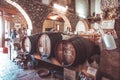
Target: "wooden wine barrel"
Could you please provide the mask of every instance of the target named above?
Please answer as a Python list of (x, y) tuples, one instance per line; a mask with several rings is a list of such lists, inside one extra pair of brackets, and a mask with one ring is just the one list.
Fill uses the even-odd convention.
[(100, 55), (100, 50), (99, 46), (94, 44), (94, 43), (89, 40), (86, 39), (82, 37), (74, 37), (72, 38), (71, 38), (67, 40), (63, 40), (58, 42), (56, 46), (55, 52), (55, 56), (58, 61), (59, 61), (62, 66), (74, 66), (78, 64), (84, 64), (86, 60), (90, 61), (88, 60), (92, 61), (91, 58), (92, 56), (96, 54)]
[(43, 33), (39, 38), (37, 42), (38, 43), (37, 46), (37, 50), (41, 57), (42, 58), (43, 57), (48, 58), (52, 56), (54, 56), (54, 50), (57, 42), (61, 40), (62, 40), (62, 36), (61, 33), (53, 32), (45, 32), (47, 33)]
[(37, 41), (38, 39), (41, 34), (40, 32), (40, 34), (36, 34), (31, 36), (25, 36), (22, 40), (22, 47), (23, 51), (29, 54), (32, 54), (38, 51), (36, 49)]

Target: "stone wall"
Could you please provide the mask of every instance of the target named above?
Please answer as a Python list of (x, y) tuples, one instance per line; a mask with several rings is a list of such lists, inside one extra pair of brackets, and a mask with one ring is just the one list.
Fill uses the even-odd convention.
[(75, 31), (76, 26), (79, 20), (79, 17), (77, 15), (69, 13), (66, 13), (66, 16), (70, 22), (71, 23), (72, 31)]
[(16, 26), (13, 26), (16, 24), (14, 23), (18, 23), (21, 24), (21, 28), (27, 28), (27, 23), (25, 19), (21, 13), (19, 11), (17, 14), (12, 17), (12, 21), (13, 25), (12, 23), (11, 26), (12, 28)]
[(41, 1), (37, 0), (15, 0), (15, 2), (17, 2), (26, 12), (29, 16), (32, 22), (33, 28), (32, 34), (33, 33), (37, 33), (42, 31), (42, 26), (44, 21), (46, 17), (49, 13), (50, 12), (50, 8), (49, 7), (42, 4), (41, 5)]
[[(41, 3), (41, 1), (37, 0), (13, 0), (20, 5), (26, 12), (29, 16), (31, 20), (33, 25), (33, 29), (32, 33), (37, 33), (42, 32), (42, 30), (43, 24), (47, 16), (51, 11), (52, 13), (52, 8), (48, 6)], [(68, 14), (66, 15), (68, 18), (70, 22), (73, 29), (73, 31), (75, 27), (77, 22), (79, 19), (75, 14), (66, 13)]]

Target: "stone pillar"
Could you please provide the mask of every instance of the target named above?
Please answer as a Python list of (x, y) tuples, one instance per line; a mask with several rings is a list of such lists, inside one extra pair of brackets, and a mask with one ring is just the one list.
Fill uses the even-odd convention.
[(0, 11), (0, 47), (4, 47), (5, 41), (5, 30), (3, 18), (3, 13), (4, 12)]

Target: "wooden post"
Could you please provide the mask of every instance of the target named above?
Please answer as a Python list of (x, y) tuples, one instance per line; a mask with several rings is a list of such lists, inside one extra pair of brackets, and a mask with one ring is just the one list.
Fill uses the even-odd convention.
[(91, 0), (88, 0), (88, 13), (89, 11), (88, 16), (91, 16)]

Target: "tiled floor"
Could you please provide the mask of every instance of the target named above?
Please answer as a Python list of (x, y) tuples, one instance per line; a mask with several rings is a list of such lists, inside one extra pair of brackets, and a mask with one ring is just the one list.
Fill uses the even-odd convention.
[(11, 80), (15, 77), (16, 73), (18, 73), (20, 70), (18, 66), (16, 65), (14, 65), (16, 64), (11, 61), (10, 60), (8, 56), (8, 54), (4, 54), (0, 52), (0, 80)]
[[(19, 67), (21, 66), (19, 66), (14, 62), (12, 62), (9, 58), (8, 54), (6, 54), (0, 53), (0, 80), (37, 80), (37, 79), (38, 78), (35, 79), (36, 76), (37, 78), (36, 73), (36, 71), (34, 70), (28, 69), (26, 70)], [(40, 80), (42, 79), (38, 79), (39, 80)]]
[(33, 69), (24, 69), (19, 66), (14, 62), (12, 62), (9, 58), (8, 54), (4, 54), (0, 52), (0, 80), (58, 80), (60, 79), (51, 78), (53, 77), (49, 76), (45, 78), (40, 78), (37, 73), (38, 69), (37, 70)]

